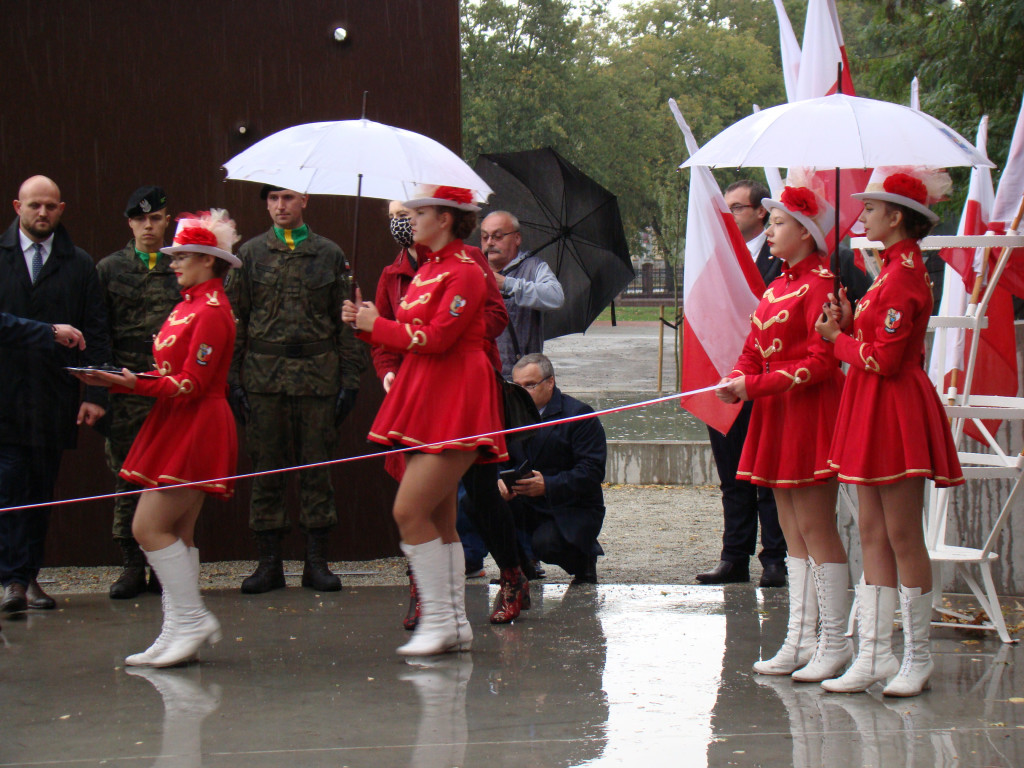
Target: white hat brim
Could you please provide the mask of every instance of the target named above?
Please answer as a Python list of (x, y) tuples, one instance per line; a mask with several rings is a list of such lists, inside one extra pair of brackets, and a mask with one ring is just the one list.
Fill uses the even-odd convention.
[(818, 224), (802, 213), (790, 210), (780, 201), (769, 198), (762, 198), (761, 205), (768, 210), (777, 209), (791, 216), (807, 229), (819, 250), (826, 254), (829, 252), (825, 236)]
[(208, 246), (200, 244), (186, 244), (184, 245), (174, 245), (161, 248), (159, 252), (169, 255), (173, 255), (178, 253), (195, 252), (208, 254), (227, 261), (232, 267), (236, 268), (241, 267), (242, 263), (238, 257), (229, 252), (214, 246)]
[(884, 192), (867, 192), (850, 194), (852, 198), (862, 201), (867, 200), (875, 200), (897, 204), (911, 209), (922, 214), (933, 224), (939, 223), (939, 216), (926, 206), (913, 199), (901, 195), (882, 191)]
[(427, 206), (439, 206), (456, 208), (464, 211), (479, 212), (482, 208), (471, 203), (467, 204), (463, 204), (442, 198), (420, 198), (402, 202), (406, 208), (417, 208)]

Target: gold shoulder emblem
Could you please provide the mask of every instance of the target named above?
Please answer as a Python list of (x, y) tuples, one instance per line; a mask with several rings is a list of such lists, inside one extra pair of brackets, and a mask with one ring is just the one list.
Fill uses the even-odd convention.
[(912, 253), (905, 253), (900, 255), (901, 265), (906, 268), (914, 270), (915, 268), (914, 258)]
[(809, 290), (809, 285), (803, 284), (797, 290), (776, 297), (772, 288), (767, 289), (763, 297), (772, 303), (777, 303), (792, 298), (799, 298), (806, 294)]

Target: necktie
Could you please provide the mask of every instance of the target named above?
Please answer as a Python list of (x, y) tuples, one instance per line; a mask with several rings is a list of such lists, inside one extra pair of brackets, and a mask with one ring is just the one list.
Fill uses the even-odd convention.
[(43, 246), (39, 243), (34, 243), (34, 253), (32, 259), (32, 276), (31, 274), (33, 285), (37, 280), (43, 265)]

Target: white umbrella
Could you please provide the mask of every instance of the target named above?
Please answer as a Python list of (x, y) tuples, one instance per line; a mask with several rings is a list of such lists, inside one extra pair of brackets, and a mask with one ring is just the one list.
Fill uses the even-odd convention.
[(738, 167), (749, 166), (757, 167), (872, 168), (883, 166), (906, 165), (937, 167), (968, 166), (996, 167), (987, 157), (953, 129), (927, 114), (898, 104), (842, 94), (833, 95), (779, 105), (748, 116), (718, 134), (680, 166)]
[(439, 142), (417, 133), (361, 118), (357, 120), (310, 123), (287, 128), (261, 140), (224, 164), (228, 179), (257, 182), (305, 193), (356, 196), (356, 206), (351, 263), (355, 275), (358, 242), (359, 199), (364, 196), (389, 200), (411, 200), (418, 184), (454, 186), (471, 190), (475, 201), (484, 202), (493, 191), (460, 157)]
[(361, 196), (385, 199), (410, 199), (416, 184), (439, 184), (470, 189), (478, 202), (485, 202), (492, 190), (460, 157), (439, 142), (417, 133), (364, 119), (303, 124), (287, 128), (259, 141), (224, 164), (228, 179), (248, 181), (270, 184), (304, 193)]

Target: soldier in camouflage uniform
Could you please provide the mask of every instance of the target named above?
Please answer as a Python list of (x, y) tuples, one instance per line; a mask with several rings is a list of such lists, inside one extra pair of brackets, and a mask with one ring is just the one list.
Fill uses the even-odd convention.
[[(310, 231), (302, 219), (308, 196), (267, 185), (261, 192), (274, 225), (269, 231), (246, 242), (238, 251), (243, 267), (232, 271), (227, 289), (237, 320), (236, 346), (231, 376), (231, 399), (237, 415), (246, 423), (247, 446), (255, 472), (329, 460), (337, 439), (337, 427), (353, 407), (361, 375), (367, 364), (366, 347), (341, 320), (340, 309), (349, 292), (349, 268), (344, 254), (337, 244)], [(259, 566), (242, 584), (242, 593), (261, 593), (285, 587), (280, 542), (288, 528), (285, 495), (289, 474), (254, 477), (250, 511), (250, 526), (256, 535)], [(325, 554), (327, 533), (338, 523), (329, 469), (319, 467), (299, 473), (300, 522), (307, 539), (302, 585), (322, 592), (342, 589), (339, 578), (329, 570)]]
[[(154, 337), (180, 298), (180, 290), (168, 256), (159, 252), (169, 222), (166, 195), (160, 187), (146, 186), (135, 191), (129, 199), (125, 212), (133, 237), (124, 248), (105, 257), (96, 267), (106, 304), (114, 364), (136, 372), (152, 370), (155, 364), (152, 350)], [(117, 476), (122, 464), (154, 401), (151, 397), (113, 393), (110, 398), (106, 451), (107, 463), (116, 478), (115, 488), (119, 492), (138, 489)], [(132, 524), (138, 495), (116, 498), (114, 505), (113, 537), (122, 551), (124, 569), (108, 591), (112, 599), (130, 599), (146, 589), (146, 559), (132, 535)], [(153, 572), (150, 577), (150, 590), (160, 591)]]

